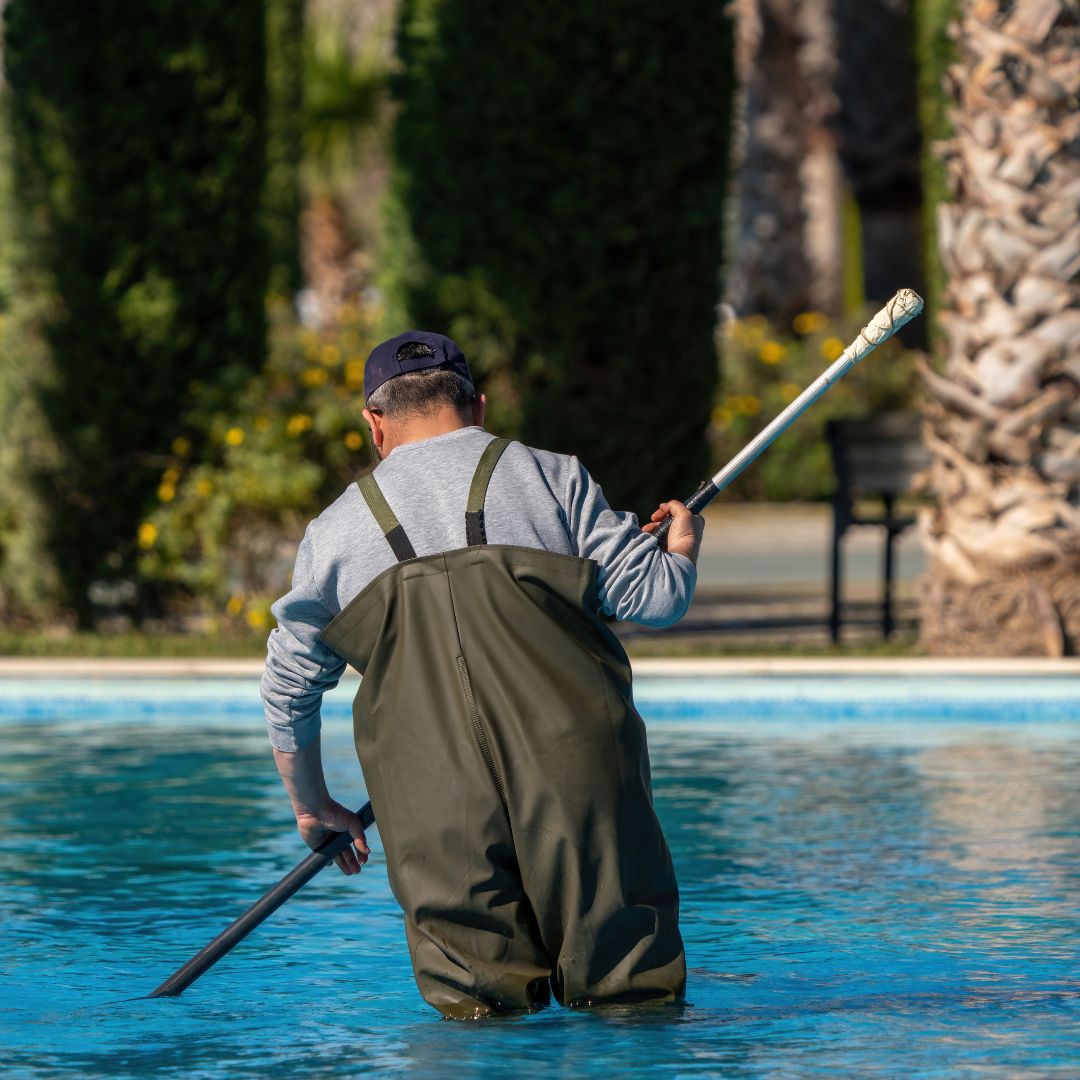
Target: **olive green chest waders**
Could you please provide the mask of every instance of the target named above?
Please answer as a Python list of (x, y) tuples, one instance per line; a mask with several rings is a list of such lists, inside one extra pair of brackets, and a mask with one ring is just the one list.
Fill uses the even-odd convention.
[(598, 618), (597, 564), (589, 559), (484, 541), (483, 510), (487, 483), (507, 442), (495, 439), (485, 450), (473, 479), (466, 516), (468, 547), (419, 559), (372, 476), (360, 481), (361, 492), (400, 561), (366, 586), (323, 631), (320, 639), (364, 675), (354, 706), (355, 743), (386, 853), (390, 884), (403, 909), (416, 982), (426, 1001), (447, 1016), (464, 1017), (545, 1005), (551, 988), (562, 1003), (681, 999), (685, 980), (684, 954), (678, 927), (678, 893), (670, 856), (652, 805), (645, 729), (632, 704), (630, 663), (613, 633)]

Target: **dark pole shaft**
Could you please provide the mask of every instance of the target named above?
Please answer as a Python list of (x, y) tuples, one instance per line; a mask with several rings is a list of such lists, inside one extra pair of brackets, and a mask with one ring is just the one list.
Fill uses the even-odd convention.
[(886, 521), (888, 521), (884, 549), (882, 611), (882, 635), (884, 640), (889, 640), (895, 630), (892, 605), (892, 598), (894, 571), (894, 544), (897, 534), (893, 527), (895, 498), (891, 494), (883, 497)]
[[(332, 862), (333, 858), (353, 841), (349, 833), (334, 833), (207, 945), (149, 995), (152, 998), (179, 995), (258, 926), (309, 881)], [(365, 830), (374, 823), (374, 815), (369, 801), (357, 813)]]
[[(697, 514), (703, 509), (719, 494), (719, 490), (712, 480), (706, 480), (700, 486), (684, 503), (691, 512)], [(657, 539), (661, 548), (666, 548), (666, 538), (673, 520), (670, 516), (662, 520), (657, 530), (653, 534)]]

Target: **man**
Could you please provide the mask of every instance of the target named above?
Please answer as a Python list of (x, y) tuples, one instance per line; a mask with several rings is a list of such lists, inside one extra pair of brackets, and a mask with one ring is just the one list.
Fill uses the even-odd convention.
[[(629, 661), (601, 615), (666, 626), (683, 617), (692, 595), (703, 522), (677, 501), (662, 504), (642, 530), (633, 515), (614, 512), (578, 460), (494, 438), (483, 429), (485, 397), (476, 395), (465, 358), (450, 338), (410, 331), (376, 347), (365, 365), (365, 416), (380, 463), (310, 523), (299, 548), (291, 591), (276, 603), (262, 690), (274, 755), (304, 839), (313, 848), (331, 831), (349, 831), (355, 842), (335, 860), (345, 874), (357, 873), (370, 854), (358, 818), (327, 792), (318, 746), (321, 695), (336, 684), (348, 661), (364, 675), (354, 709), (356, 747), (386, 852), (389, 881), (403, 910), (417, 985), (428, 1002), (448, 1017), (471, 1017), (544, 1005), (552, 989), (562, 1003), (681, 999), (686, 979), (676, 884), (666, 843), (652, 808), (644, 728), (632, 705)], [(671, 514), (666, 552), (648, 533)]]

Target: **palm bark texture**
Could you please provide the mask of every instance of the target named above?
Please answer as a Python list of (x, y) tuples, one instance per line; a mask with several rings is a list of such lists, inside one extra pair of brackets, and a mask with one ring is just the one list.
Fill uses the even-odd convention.
[(1080, 259), (1080, 109), (1080, 30), (1076, 0), (962, 0), (957, 24), (958, 59), (946, 76), (954, 135), (936, 148), (943, 158), (951, 201), (939, 207), (939, 247), (948, 280), (941, 318), (947, 348), (943, 370), (922, 369), (927, 392), (925, 438), (935, 458), (927, 477), (937, 505), (922, 515), (921, 528), (931, 561), (924, 598), (923, 638), (930, 651), (941, 654), (1026, 655), (1075, 653), (1080, 645)]
[(834, 141), (825, 124), (835, 109), (831, 86), (833, 48), (829, 0), (734, 0), (731, 8), (736, 18), (736, 66), (739, 88), (735, 114), (736, 142), (733, 191), (736, 210), (727, 299), (738, 315), (760, 313), (786, 325), (797, 313), (816, 308), (835, 309), (839, 304), (838, 288), (828, 288), (830, 274), (838, 286), (839, 224), (829, 221), (839, 200), (837, 175), (828, 166), (836, 160)]

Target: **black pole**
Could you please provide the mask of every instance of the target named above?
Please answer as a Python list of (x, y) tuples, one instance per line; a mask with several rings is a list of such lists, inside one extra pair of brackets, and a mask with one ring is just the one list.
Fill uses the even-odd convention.
[[(149, 995), (150, 998), (178, 996), (317, 874), (332, 862), (333, 858), (353, 841), (349, 833), (333, 833), (314, 851), (303, 860), (222, 932)], [(367, 830), (375, 821), (370, 801), (357, 812), (363, 828)]]
[[(712, 480), (705, 480), (691, 496), (686, 499), (684, 504), (694, 514), (700, 513), (719, 493), (720, 489), (716, 487)], [(661, 548), (666, 548), (666, 538), (671, 526), (673, 519), (669, 516), (662, 520), (653, 534), (657, 539)]]
[(833, 645), (840, 645), (843, 613), (843, 555), (842, 548), (843, 538), (849, 522), (849, 505), (845, 496), (839, 490), (833, 497), (833, 521), (830, 569), (830, 591), (831, 603), (829, 621), (830, 639)]
[(892, 603), (894, 568), (894, 542), (897, 534), (894, 530), (894, 516), (893, 512), (895, 500), (894, 495), (885, 495), (883, 498), (886, 522), (886, 533), (884, 550), (882, 612), (882, 638), (887, 641), (891, 638), (895, 628), (893, 616)]

